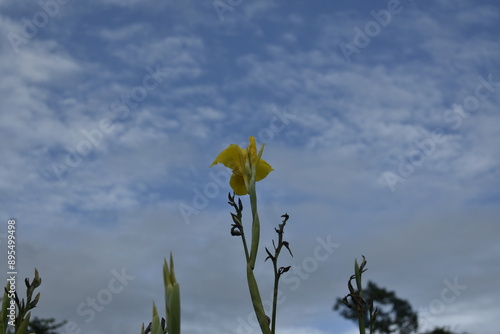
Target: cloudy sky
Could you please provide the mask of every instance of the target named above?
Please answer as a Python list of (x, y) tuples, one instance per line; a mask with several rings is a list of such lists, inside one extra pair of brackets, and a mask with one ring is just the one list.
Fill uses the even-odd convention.
[[(420, 316), (421, 332), (440, 325), (471, 334), (498, 333), (500, 259), (500, 150), (500, 61), (500, 7), (496, 1), (278, 1), (245, 0), (169, 1), (108, 0), (79, 2), (66, 0), (17, 1), (1, 0), (0, 5), (0, 128), (1, 134), (0, 197), (2, 277), (7, 277), (6, 258), (7, 220), (16, 219), (18, 287), (37, 267), (43, 280), (40, 303), (32, 315), (70, 321), (63, 334), (135, 334), (150, 320), (153, 301), (163, 310), (162, 261), (172, 250), (181, 287), (183, 331), (187, 333), (257, 333), (246, 283), (244, 257), (240, 239), (230, 236), (227, 172), (222, 165), (209, 168), (218, 153), (232, 143), (245, 145), (250, 135), (265, 145), (264, 158), (276, 169), (258, 185), (263, 246), (271, 247), (274, 229), (286, 211), (290, 216), (284, 235), (295, 257), (282, 253), (281, 265), (293, 268), (282, 280), (277, 333), (355, 333), (357, 327), (331, 310), (336, 298), (347, 294), (347, 279), (352, 273), (354, 259), (365, 255), (368, 261), (366, 278), (408, 300)], [(261, 250), (255, 271), (267, 306), (272, 292), (272, 267)], [(243, 197), (245, 224), (249, 223), (249, 202)]]

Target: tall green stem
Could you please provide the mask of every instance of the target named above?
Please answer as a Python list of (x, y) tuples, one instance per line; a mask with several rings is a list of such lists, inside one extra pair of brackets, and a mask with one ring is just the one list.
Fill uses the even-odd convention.
[(278, 275), (277, 263), (273, 261), (273, 265), (275, 274), (274, 281), (273, 304), (272, 309), (271, 332), (273, 334), (275, 334), (276, 320), (277, 299), (278, 295), (279, 273)]
[(278, 247), (276, 249), (274, 258), (272, 258), (274, 273), (274, 281), (273, 302), (272, 311), (271, 330), (271, 334), (275, 334), (276, 320), (277, 299), (278, 297), (278, 289), (280, 274), (278, 270), (278, 263), (277, 265), (279, 255), (282, 247), (283, 246), (282, 233), (279, 233)]
[(263, 334), (271, 334), (268, 321), (266, 317), (259, 290), (252, 268), (250, 266), (250, 262), (247, 265), (247, 279), (252, 302), (256, 316)]
[[(363, 301), (362, 279), (363, 269), (366, 263), (365, 259), (360, 267), (357, 261), (357, 259), (355, 259), (355, 276), (356, 284), (358, 291), (358, 298)], [(357, 306), (356, 304), (358, 316), (358, 322), (360, 334), (365, 334), (364, 311), (363, 305), (362, 304), (358, 304)]]
[(257, 208), (257, 199), (255, 187), (255, 183), (250, 183), (248, 191), (249, 191), (250, 200), (253, 220), (252, 223), (252, 236), (250, 254), (249, 264), (250, 264), (252, 271), (254, 267), (257, 255), (260, 237), (260, 223)]
[(271, 334), (268, 321), (266, 317), (260, 294), (259, 290), (253, 271), (258, 251), (260, 235), (260, 223), (257, 210), (257, 199), (255, 187), (255, 183), (251, 182), (248, 188), (250, 199), (253, 219), (252, 226), (252, 237), (250, 255), (247, 265), (247, 278), (252, 302), (256, 316), (263, 334)]
[(358, 314), (358, 322), (360, 334), (365, 334), (365, 326), (363, 318), (363, 316)]
[[(247, 244), (246, 239), (244, 234), (241, 235), (245, 253), (245, 257), (248, 264), (249, 261), (249, 253)], [(240, 229), (243, 231), (243, 228)]]

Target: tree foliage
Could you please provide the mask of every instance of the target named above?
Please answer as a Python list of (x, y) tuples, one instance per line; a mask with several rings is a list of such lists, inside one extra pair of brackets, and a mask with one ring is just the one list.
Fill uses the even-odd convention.
[(28, 333), (45, 334), (58, 334), (58, 333), (57, 329), (63, 326), (66, 322), (67, 321), (63, 321), (59, 323), (57, 323), (55, 319), (52, 318), (44, 319), (36, 317), (34, 319), (30, 321), (28, 328)]
[[(445, 327), (435, 327), (434, 329), (428, 332), (424, 333), (425, 334), (456, 334), (456, 333), (451, 331), (449, 328)], [(462, 334), (466, 334), (468, 333), (464, 333)]]

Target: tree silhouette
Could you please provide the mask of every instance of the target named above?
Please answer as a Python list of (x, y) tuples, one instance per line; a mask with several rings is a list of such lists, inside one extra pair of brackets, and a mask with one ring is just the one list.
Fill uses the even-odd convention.
[(59, 333), (55, 330), (63, 326), (66, 322), (67, 321), (63, 321), (59, 323), (56, 323), (56, 320), (52, 318), (44, 319), (36, 317), (34, 317), (34, 319), (30, 321), (29, 325), (28, 326), (28, 333), (45, 334), (57, 334)]
[[(424, 333), (425, 334), (456, 334), (456, 333), (451, 331), (449, 328), (445, 327), (435, 327), (434, 329), (428, 332)], [(468, 333), (463, 333), (466, 334)]]

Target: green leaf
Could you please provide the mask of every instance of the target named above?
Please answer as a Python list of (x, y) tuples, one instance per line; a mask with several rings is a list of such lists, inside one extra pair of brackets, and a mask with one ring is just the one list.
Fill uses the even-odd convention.
[(355, 278), (359, 296), (362, 298), (362, 278), (361, 280), (362, 273), (358, 264), (357, 259), (355, 259)]
[(181, 322), (180, 298), (180, 292), (179, 285), (176, 281), (169, 291), (169, 300), (170, 304), (169, 306), (170, 312), (170, 316), (168, 320), (167, 326), (169, 334), (180, 334)]
[(169, 334), (180, 334), (180, 321), (181, 317), (180, 308), (180, 292), (179, 285), (177, 281), (175, 276), (173, 255), (170, 252), (170, 266), (166, 259), (164, 259), (163, 273), (165, 294), (165, 302), (167, 325), (167, 330)]
[(260, 222), (257, 207), (257, 196), (255, 186), (255, 182), (250, 182), (248, 186), (248, 190), (250, 198), (251, 209), (252, 213), (252, 235), (250, 253), (248, 262), (249, 262), (252, 270), (254, 268), (259, 246), (260, 234)]
[(26, 316), (23, 320), (19, 326), (16, 331), (16, 334), (25, 334), (27, 331), (27, 329), (29, 322), (31, 312), (28, 312)]
[(153, 315), (151, 333), (154, 334), (163, 334), (162, 328), (161, 327), (160, 320), (158, 314), (157, 309), (154, 303), (153, 304)]
[[(4, 291), (4, 293), (2, 299), (2, 304), (0, 314), (0, 334), (5, 334), (6, 332), (7, 326), (7, 322), (8, 310), (7, 310), (9, 303), (9, 298), (7, 292)], [(9, 280), (6, 287), (7, 291), (11, 290), (10, 289), (10, 282)]]
[(142, 323), (141, 328), (141, 334), (145, 334), (144, 323)]
[(35, 267), (35, 276), (33, 282), (34, 286), (36, 287), (40, 286), (42, 281), (40, 277), (39, 276), (38, 270)]
[(271, 333), (262, 302), (258, 286), (250, 263), (247, 263), (247, 279), (251, 297), (252, 303), (260, 326), (263, 334), (269, 334)]
[(40, 297), (40, 293), (37, 293), (37, 294), (34, 300), (29, 303), (27, 307), (28, 310), (35, 308), (37, 304)]

